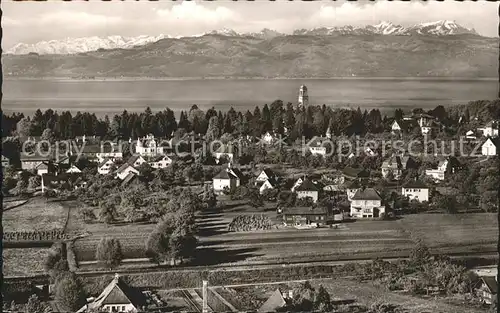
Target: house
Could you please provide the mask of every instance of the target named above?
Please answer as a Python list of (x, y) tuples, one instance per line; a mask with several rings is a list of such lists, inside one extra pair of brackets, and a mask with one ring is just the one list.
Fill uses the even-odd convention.
[(155, 139), (154, 135), (150, 134), (146, 136), (146, 137), (138, 139), (135, 146), (135, 153), (140, 155), (141, 156), (154, 156), (161, 155), (166, 153), (166, 147), (163, 146), (158, 144), (158, 143)]
[(131, 156), (127, 161), (127, 165), (128, 164), (134, 167), (138, 167), (145, 163), (147, 163), (146, 159), (140, 155), (133, 155), (135, 156)]
[(431, 177), (432, 178), (436, 181), (443, 181), (446, 177), (449, 174), (453, 172), (452, 165), (449, 158), (445, 158), (447, 159), (440, 160), (438, 164), (437, 168), (430, 169), (426, 169), (425, 172), (426, 175)]
[(484, 277), (480, 277), (480, 286), (476, 291), (477, 296), (485, 303), (491, 305), (497, 297), (498, 285), (497, 281), (495, 276), (482, 276)]
[(364, 150), (365, 155), (370, 156), (375, 156), (376, 154), (376, 153), (372, 148), (368, 147), (367, 146)]
[(477, 139), (477, 138), (474, 131), (470, 130), (466, 132), (465, 137), (466, 139), (470, 139), (474, 140)]
[(304, 179), (301, 177), (299, 177), (294, 184), (291, 189), (292, 192), (294, 192), (298, 186), (299, 186), (303, 183)]
[(52, 167), (50, 163), (48, 162), (40, 162), (35, 168), (37, 175), (43, 176), (45, 174), (49, 174), (47, 173), (52, 172)]
[(41, 189), (42, 193), (46, 191), (51, 190), (57, 193), (64, 189), (69, 190), (76, 189), (86, 184), (87, 183), (82, 181), (78, 173), (73, 173), (67, 174), (63, 173), (58, 175), (46, 174), (42, 175), (41, 185)]
[(388, 177), (389, 173), (392, 173), (394, 179), (398, 180), (401, 177), (403, 170), (407, 169), (410, 158), (407, 156), (397, 156), (393, 155), (382, 163), (382, 169), (381, 167), (382, 175), (385, 179), (386, 178)]
[(99, 174), (106, 175), (110, 173), (111, 169), (115, 164), (113, 160), (109, 159), (104, 159), (98, 166), (98, 172)]
[(326, 225), (328, 217), (328, 213), (325, 208), (301, 207), (288, 207), (283, 209), (283, 221), (286, 226), (309, 225), (315, 226)]
[(213, 177), (213, 187), (214, 193), (219, 194), (223, 194), (224, 189), (230, 189), (238, 187), (240, 185), (241, 177), (241, 173), (238, 169), (233, 169), (229, 162), (228, 166), (223, 168), (217, 175)]
[(422, 135), (426, 135), (431, 134), (436, 131), (439, 127), (439, 126), (434, 117), (430, 115), (424, 114), (420, 114), (419, 118), (418, 119), (418, 124), (421, 130)]
[(323, 137), (319, 137), (315, 136), (307, 145), (312, 155), (317, 155), (326, 156), (327, 152), (327, 148), (326, 145), (330, 144), (331, 146), (331, 141), (327, 138)]
[(500, 148), (500, 143), (498, 139), (499, 138), (496, 138), (488, 137), (485, 142), (481, 145), (481, 154), (485, 156), (492, 156), (497, 155), (498, 151), (499, 146)]
[(234, 158), (233, 149), (232, 145), (226, 144), (222, 144), (213, 154), (217, 164), (219, 164), (221, 156), (222, 157), (225, 157), (228, 162), (232, 163)]
[(262, 143), (269, 145), (273, 143), (278, 139), (276, 135), (275, 134), (271, 134), (269, 131), (262, 135), (261, 140)]
[(402, 122), (400, 121), (394, 120), (394, 121), (391, 125), (391, 132), (394, 134), (402, 132), (402, 128), (403, 129), (400, 124)]
[(87, 144), (80, 146), (79, 146), (75, 144), (71, 147), (72, 154), (78, 154), (86, 157), (89, 161), (93, 161), (100, 162), (97, 156), (101, 151), (101, 146), (97, 144)]
[(160, 156), (162, 155), (154, 157), (150, 162), (149, 160), (149, 164), (152, 168), (159, 169), (165, 168), (169, 166), (173, 161), (168, 155)]
[(88, 303), (78, 310), (77, 313), (90, 312), (135, 312), (144, 311), (147, 304), (147, 298), (141, 291), (131, 287), (121, 280), (119, 275), (116, 273), (114, 279), (108, 284), (97, 298), (90, 298)]
[(263, 182), (257, 182), (258, 187), (259, 185), (259, 190), (260, 194), (263, 194), (265, 190), (277, 188), (277, 182), (272, 178), (269, 179)]
[(480, 132), (481, 132), (484, 137), (496, 137), (499, 135), (498, 126), (498, 122), (496, 121), (491, 121), (488, 123), (483, 127), (476, 129)]
[(346, 185), (346, 192), (348, 201), (352, 201), (352, 199), (356, 193), (361, 187), (361, 184), (356, 180), (355, 180)]
[(297, 199), (301, 199), (309, 197), (312, 198), (313, 202), (317, 202), (319, 197), (319, 188), (310, 179), (306, 178), (305, 178), (301, 184), (297, 187), (296, 187), (294, 191), (297, 195)]
[(122, 181), (121, 185), (122, 187), (131, 184), (133, 182), (138, 180), (138, 175), (134, 172), (130, 172)]
[(369, 172), (364, 169), (348, 167), (345, 167), (342, 172), (343, 177), (346, 179), (359, 179), (368, 178), (369, 176)]
[(264, 182), (270, 179), (277, 181), (277, 175), (271, 170), (267, 168), (264, 168), (257, 177), (256, 180), (256, 182)]
[(130, 173), (134, 173), (137, 175), (139, 174), (139, 170), (138, 170), (133, 166), (128, 163), (126, 163), (121, 166), (118, 169), (116, 173), (116, 177), (123, 181), (127, 176)]
[(71, 167), (64, 172), (67, 173), (80, 173), (82, 172), (77, 166), (73, 165), (71, 165)]
[(100, 162), (106, 158), (114, 161), (123, 159), (123, 154), (121, 144), (113, 143), (115, 142), (110, 142), (110, 143), (106, 145), (102, 144), (100, 150), (96, 155), (97, 158), (99, 162)]
[(276, 289), (271, 295), (258, 310), (257, 312), (263, 312), (261, 313), (272, 312), (276, 312), (287, 306), (288, 302), (287, 301), (288, 297), (285, 298), (286, 294), (284, 294), (278, 289)]
[(332, 132), (330, 128), (331, 127), (328, 127), (325, 134), (326, 138), (331, 139), (332, 137)]
[(351, 201), (350, 213), (353, 218), (376, 218), (380, 216), (380, 214), (385, 213), (385, 206), (382, 206), (382, 199), (379, 193), (375, 189), (371, 188), (362, 188), (357, 190), (357, 191), (352, 198)]
[(3, 155), (2, 156), (1, 160), (2, 162), (2, 168), (5, 168), (9, 166), (10, 164), (10, 159), (7, 157)]
[(31, 170), (36, 169), (36, 168), (40, 163), (45, 162), (49, 162), (53, 159), (51, 157), (47, 155), (33, 154), (26, 154), (22, 153), (20, 157), (21, 165), (22, 170)]
[(419, 181), (413, 181), (406, 184), (402, 187), (402, 195), (408, 197), (410, 201), (412, 200), (416, 200), (420, 202), (429, 201), (429, 189), (423, 182)]

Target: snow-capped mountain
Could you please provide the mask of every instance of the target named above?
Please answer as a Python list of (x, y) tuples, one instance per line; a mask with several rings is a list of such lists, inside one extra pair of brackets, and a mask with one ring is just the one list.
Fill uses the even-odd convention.
[(115, 36), (103, 37), (96, 37), (98, 36), (79, 38), (70, 38), (63, 40), (42, 41), (34, 44), (28, 44), (20, 43), (7, 50), (6, 53), (13, 54), (26, 54), (34, 52), (40, 54), (74, 54), (98, 50), (99, 49), (110, 49), (123, 48), (125, 49), (143, 45), (157, 41), (166, 38), (170, 37), (166, 35), (150, 36), (142, 35), (144, 36), (132, 37)]
[(210, 35), (217, 35), (229, 37), (234, 37), (241, 36), (241, 34), (231, 29), (225, 28), (224, 28), (220, 30), (214, 30), (205, 34)]
[(366, 29), (376, 34), (387, 35), (405, 35), (408, 33), (408, 29), (400, 25), (396, 25), (391, 22), (383, 21), (382, 20), (379, 24), (371, 26), (366, 26)]
[[(294, 31), (292, 35), (307, 35), (320, 36), (343, 35), (396, 35), (401, 36), (420, 35), (443, 36), (449, 35), (468, 34), (478, 35), (474, 29), (469, 29), (459, 25), (455, 21), (442, 20), (440, 21), (418, 24), (406, 27), (389, 22), (383, 21), (375, 25), (359, 26), (323, 27), (310, 29), (302, 29)], [(173, 38), (167, 35), (151, 36), (145, 36), (133, 37), (113, 36), (105, 37), (89, 37), (72, 39), (44, 41), (33, 44), (28, 44), (20, 43), (5, 52), (8, 54), (28, 54), (33, 52), (40, 54), (74, 54), (105, 49), (112, 49), (121, 48), (126, 49), (147, 44), (158, 41), (165, 38)], [(239, 33), (231, 29), (224, 28), (199, 35), (191, 36), (178, 36), (174, 38), (182, 38), (199, 37), (209, 35), (215, 35), (227, 37), (231, 37), (250, 36), (266, 40), (272, 38), (287, 35), (270, 29), (264, 29), (257, 33)]]
[(456, 22), (447, 20), (441, 20), (434, 22), (417, 24), (409, 28), (409, 31), (424, 35), (445, 35), (468, 34), (478, 34), (474, 29), (469, 29), (457, 24)]
[(391, 23), (393, 22), (382, 21), (378, 24), (374, 25), (369, 25), (362, 27), (351, 26), (314, 28), (309, 30), (303, 29), (295, 31), (294, 34), (299, 35), (371, 35), (375, 34), (382, 35), (397, 35), (401, 36), (418, 35), (429, 35), (440, 36), (464, 34), (478, 34), (474, 29), (469, 29), (459, 25), (453, 21), (443, 20), (434, 22), (417, 24), (407, 27)]
[(276, 37), (286, 35), (284, 34), (267, 28), (265, 28), (260, 31), (260, 32), (253, 33), (249, 33), (250, 36), (263, 39), (270, 39)]

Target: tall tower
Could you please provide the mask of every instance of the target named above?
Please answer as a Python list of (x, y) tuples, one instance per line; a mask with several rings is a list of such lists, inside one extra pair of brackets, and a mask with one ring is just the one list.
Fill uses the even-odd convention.
[(304, 107), (308, 105), (308, 100), (309, 100), (307, 88), (305, 85), (301, 85), (300, 89), (299, 90), (298, 103), (299, 107), (301, 106), (305, 106)]

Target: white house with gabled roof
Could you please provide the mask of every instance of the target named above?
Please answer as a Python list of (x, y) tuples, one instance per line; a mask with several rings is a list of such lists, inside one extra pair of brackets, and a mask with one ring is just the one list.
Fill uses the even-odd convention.
[(106, 175), (110, 173), (111, 168), (115, 165), (114, 161), (110, 159), (104, 159), (98, 166), (98, 173), (102, 175)]
[(88, 303), (78, 310), (77, 313), (90, 312), (131, 312), (129, 313), (143, 312), (147, 305), (147, 298), (141, 291), (131, 287), (121, 280), (119, 275), (116, 273), (114, 279), (107, 285), (99, 296), (95, 298), (91, 298), (87, 299)]
[(498, 140), (495, 138), (490, 137), (486, 139), (486, 140), (481, 146), (481, 151), (482, 155), (487, 156), (494, 156), (498, 154), (498, 149), (500, 145)]

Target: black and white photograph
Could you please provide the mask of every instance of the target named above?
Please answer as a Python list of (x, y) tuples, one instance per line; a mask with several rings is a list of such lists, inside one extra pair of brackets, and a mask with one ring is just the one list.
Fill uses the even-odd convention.
[(492, 1), (200, 1), (3, 1), (1, 5), (2, 89), (1, 99), (2, 169), (2, 311), (12, 313), (80, 313), (121, 312), (138, 313), (199, 312), (470, 313), (498, 313), (500, 98), (499, 3)]

